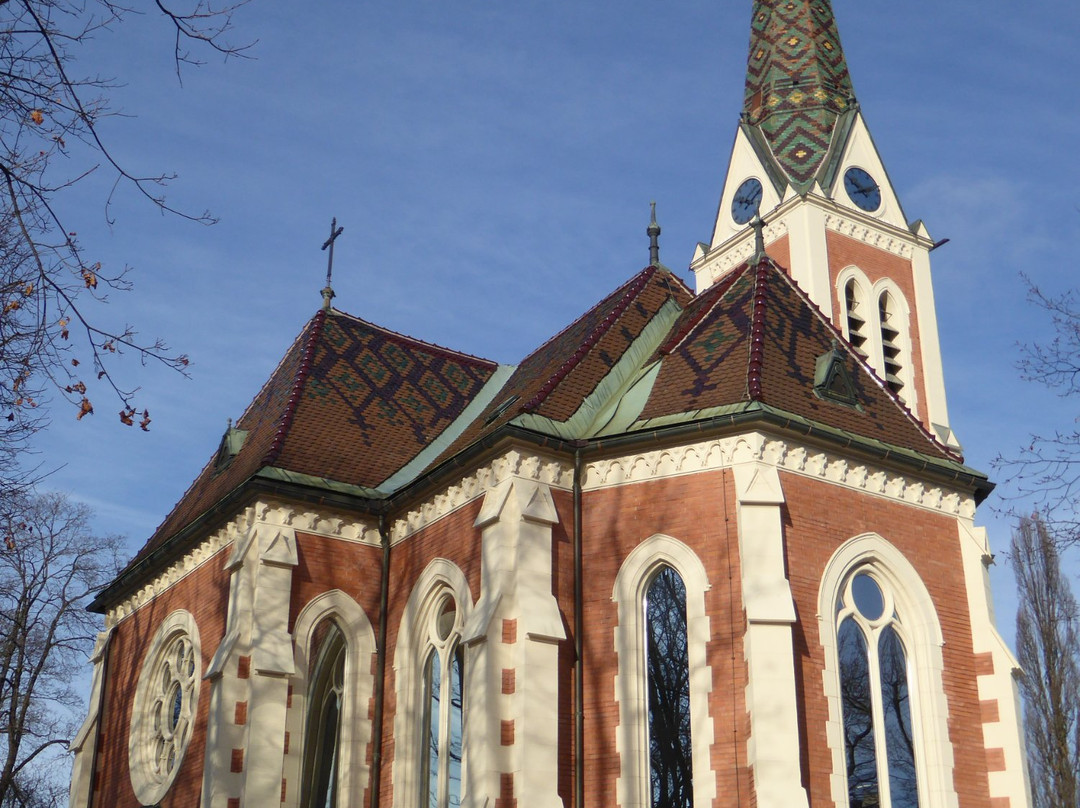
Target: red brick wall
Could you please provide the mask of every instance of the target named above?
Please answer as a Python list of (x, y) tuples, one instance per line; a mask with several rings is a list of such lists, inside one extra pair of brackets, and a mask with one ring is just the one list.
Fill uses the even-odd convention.
[[(710, 752), (717, 783), (715, 803), (699, 808), (742, 808), (756, 803), (745, 756), (749, 725), (744, 696), (747, 675), (743, 655), (745, 620), (741, 602), (735, 491), (731, 471), (715, 471), (588, 492), (583, 497), (585, 705), (585, 788), (587, 804), (615, 805), (620, 765), (615, 745), (619, 718), (614, 686), (618, 662), (613, 648), (618, 609), (611, 599), (615, 577), (629, 552), (654, 533), (668, 534), (689, 546), (705, 564), (710, 585), (704, 600), (712, 638), (705, 652), (713, 673), (709, 707), (715, 736)], [(818, 591), (824, 566), (841, 542), (870, 530), (884, 536), (912, 561), (935, 601), (944, 636), (945, 682), (960, 808), (984, 808), (989, 801), (976, 673), (957, 529), (951, 518), (797, 475), (781, 474), (787, 504), (782, 509), (789, 576), (799, 618), (794, 635), (804, 781), (814, 808), (829, 808), (832, 759), (825, 738), (827, 707), (822, 688), (823, 659), (816, 620)], [(137, 807), (127, 774), (128, 709), (144, 651), (162, 618), (179, 605), (193, 611), (200, 627), (204, 668), (223, 636), (228, 586), (220, 555), (120, 625), (114, 637), (102, 745), (103, 786), (96, 805)], [(476, 601), (480, 593), (481, 533), (473, 525), (482, 503), (479, 499), (416, 533), (392, 549), (381, 781), (381, 808), (392, 808), (396, 685), (393, 668), (398, 626), (417, 579), (432, 558), (444, 557), (461, 567)], [(360, 603), (377, 633), (381, 548), (299, 533), (290, 624), (306, 603), (326, 589), (340, 588)], [(561, 750), (557, 792), (568, 806), (574, 793), (573, 737), (573, 597), (572, 498), (567, 491), (553, 492), (560, 521), (553, 526), (553, 586), (569, 637), (559, 648), (559, 741)], [(164, 807), (198, 804), (210, 686), (202, 683), (195, 738), (186, 755), (179, 780), (163, 802)]]
[[(203, 672), (208, 665), (224, 634), (228, 591), (228, 575), (223, 571), (226, 549), (210, 559), (171, 588), (121, 622), (117, 627), (110, 644), (106, 684), (106, 698), (99, 740), (98, 768), (92, 805), (98, 808), (141, 808), (131, 786), (128, 764), (128, 744), (130, 725), (130, 711), (145, 653), (162, 621), (175, 609), (182, 608), (192, 612), (199, 630)], [(199, 804), (205, 753), (205, 740), (211, 687), (207, 681), (200, 684), (198, 704), (192, 738), (173, 786), (161, 802), (162, 808), (186, 808)]]
[[(394, 759), (393, 731), (396, 705), (396, 683), (393, 669), (398, 629), (405, 607), (418, 579), (430, 561), (435, 558), (445, 558), (456, 564), (466, 576), (474, 603), (480, 596), (481, 532), (473, 526), (483, 502), (479, 499), (426, 527), (392, 549), (388, 609), (389, 615), (387, 644), (388, 654), (383, 727), (382, 768), (380, 786), (380, 808), (393, 808), (392, 770)], [(377, 610), (373, 609), (368, 613), (377, 632)], [(377, 578), (370, 585), (378, 597)]]
[[(615, 578), (627, 554), (642, 541), (656, 533), (670, 535), (691, 547), (706, 567), (711, 587), (704, 597), (712, 636), (706, 654), (713, 673), (709, 706), (715, 736), (710, 755), (717, 778), (717, 807), (733, 808), (749, 806), (750, 779), (745, 762), (745, 741), (748, 729), (745, 701), (746, 672), (741, 641), (745, 630), (739, 587), (740, 575), (734, 489), (731, 473), (712, 472), (585, 493), (583, 500), (584, 621), (585, 695), (585, 782), (586, 804), (616, 806), (616, 782), (621, 770), (616, 748), (616, 730), (619, 719), (614, 685), (618, 662), (614, 652), (614, 632), (617, 621), (616, 605), (611, 599)], [(556, 545), (561, 573), (557, 591), (569, 627), (573, 627), (572, 581), (572, 547), (569, 539)], [(565, 524), (571, 525), (568, 496), (557, 498)], [(566, 755), (564, 765), (571, 769), (573, 761)]]
[(877, 532), (901, 551), (917, 570), (934, 601), (944, 638), (944, 689), (948, 701), (949, 731), (955, 754), (954, 778), (961, 808), (985, 807), (989, 800), (987, 770), (976, 681), (975, 660), (957, 526), (952, 518), (796, 475), (781, 474), (785, 498), (784, 523), (788, 573), (799, 619), (795, 635), (796, 660), (803, 703), (801, 732), (812, 807), (832, 805), (828, 780), (832, 762), (825, 735), (827, 707), (822, 690), (823, 657), (816, 616), (820, 583), (824, 566), (838, 546), (849, 538), (868, 532)]

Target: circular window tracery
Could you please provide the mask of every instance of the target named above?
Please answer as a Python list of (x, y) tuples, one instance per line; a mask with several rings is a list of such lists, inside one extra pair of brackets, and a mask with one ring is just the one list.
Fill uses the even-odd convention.
[(198, 631), (193, 618), (187, 611), (177, 611), (170, 615), (161, 626), (145, 657), (134, 699), (129, 747), (129, 761), (132, 785), (138, 798), (145, 804), (154, 804), (164, 796), (176, 776), (191, 738), (198, 696), (200, 675)]

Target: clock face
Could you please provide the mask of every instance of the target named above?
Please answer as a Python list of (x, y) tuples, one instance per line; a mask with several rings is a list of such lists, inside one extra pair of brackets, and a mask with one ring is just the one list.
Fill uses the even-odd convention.
[(763, 188), (761, 182), (755, 178), (749, 178), (742, 183), (737, 190), (733, 199), (731, 211), (734, 222), (739, 225), (747, 224), (757, 213), (762, 200)]
[(851, 201), (860, 208), (869, 212), (877, 211), (881, 204), (881, 191), (879, 186), (869, 173), (860, 168), (855, 167), (848, 169), (844, 176), (844, 187)]

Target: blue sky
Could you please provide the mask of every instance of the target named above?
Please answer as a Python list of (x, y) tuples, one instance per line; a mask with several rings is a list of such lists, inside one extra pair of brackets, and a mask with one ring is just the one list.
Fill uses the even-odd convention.
[[(52, 485), (95, 507), (99, 531), (127, 534), (132, 552), (149, 536), (215, 449), (228, 419), (238, 417), (307, 319), (319, 308), (327, 255), (319, 250), (334, 215), (345, 229), (335, 255), (336, 307), (404, 333), (504, 362), (518, 360), (647, 263), (648, 202), (657, 200), (662, 261), (684, 276), (696, 242), (709, 239), (741, 102), (751, 6), (750, 0), (676, 3), (594, 0), (565, 3), (326, 2), (297, 5), (256, 0), (236, 16), (237, 40), (258, 40), (250, 60), (213, 60), (175, 80), (168, 27), (149, 13), (101, 35), (81, 57), (84, 72), (118, 77), (113, 106), (125, 113), (101, 127), (119, 158), (138, 172), (176, 171), (170, 203), (221, 217), (211, 229), (162, 216), (128, 191), (120, 190), (111, 229), (103, 216), (106, 177), (93, 177), (68, 198), (68, 215), (89, 255), (110, 267), (132, 265), (135, 292), (113, 296), (100, 316), (162, 338), (192, 358), (191, 379), (130, 361), (122, 378), (143, 387), (137, 402), (154, 417), (149, 434), (122, 427), (104, 390), (93, 396), (96, 414), (80, 422), (58, 405), (37, 456)], [(987, 471), (998, 452), (1013, 453), (1033, 432), (1072, 427), (1077, 407), (1017, 378), (1017, 343), (1047, 337), (1046, 323), (1024, 299), (1021, 271), (1053, 292), (1075, 285), (1072, 254), (1080, 240), (1080, 92), (1075, 85), (1080, 6), (1063, 2), (833, 0), (857, 95), (908, 217), (924, 219), (934, 239), (952, 239), (932, 256), (951, 419), (971, 464)], [(1010, 574), (999, 565), (993, 572), (1001, 628), (1011, 637), (1015, 605)], [(987, 503), (980, 514), (998, 551), (1007, 548), (1010, 527)]]

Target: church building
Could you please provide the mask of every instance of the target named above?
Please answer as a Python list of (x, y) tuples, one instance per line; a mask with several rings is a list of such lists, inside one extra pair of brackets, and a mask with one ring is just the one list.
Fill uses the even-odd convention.
[(508, 366), (399, 334), (331, 307), (331, 290), (254, 399), (159, 528), (91, 608), (102, 614), (88, 715), (73, 744), (72, 807), (328, 808), (1027, 808), (1030, 802), (1012, 655), (995, 628), (986, 567), (993, 557), (975, 509), (993, 488), (983, 473), (966, 466), (948, 414), (931, 277), (929, 231), (905, 215), (854, 95), (830, 0), (754, 0), (743, 107), (711, 237), (693, 255), (694, 289), (659, 262), (655, 216), (648, 229), (652, 261), (516, 365)]

